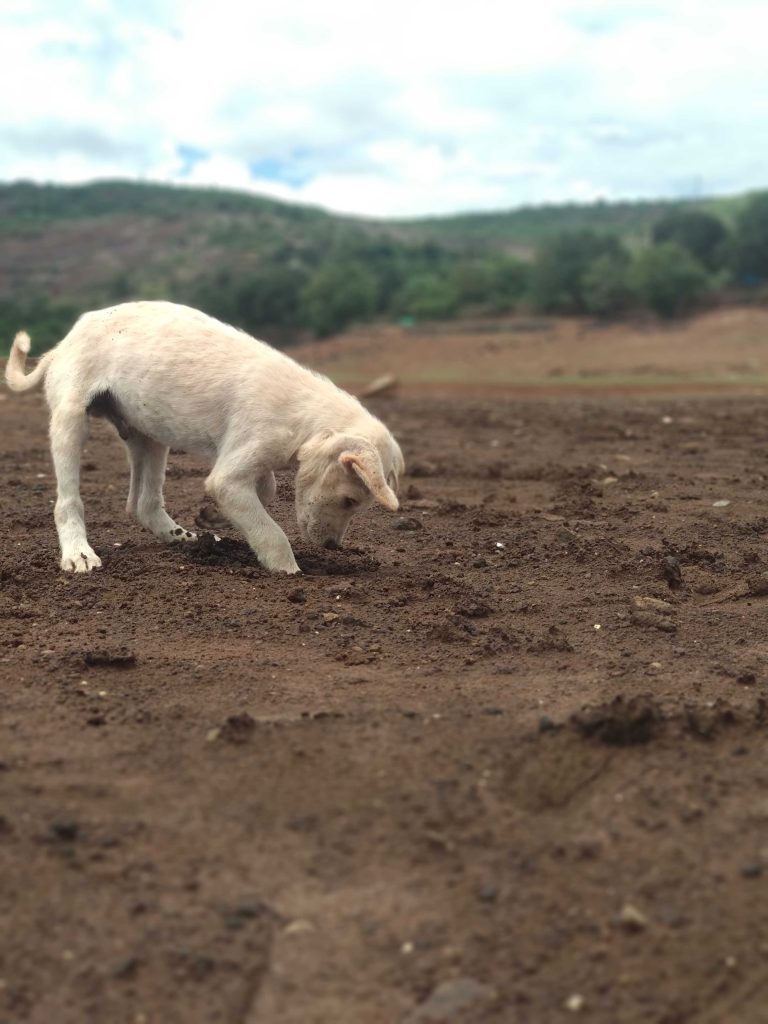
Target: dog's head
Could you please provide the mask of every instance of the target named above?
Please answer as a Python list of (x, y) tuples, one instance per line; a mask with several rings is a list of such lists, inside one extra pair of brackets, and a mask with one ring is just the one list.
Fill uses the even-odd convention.
[(329, 548), (340, 548), (353, 515), (378, 503), (392, 511), (398, 510), (399, 504), (396, 494), (398, 479), (404, 468), (404, 461), (399, 446), (388, 433), (377, 439), (377, 443), (363, 436), (334, 432), (329, 432), (309, 439), (298, 452), (299, 467), (296, 478), (296, 509), (299, 526), (304, 539)]

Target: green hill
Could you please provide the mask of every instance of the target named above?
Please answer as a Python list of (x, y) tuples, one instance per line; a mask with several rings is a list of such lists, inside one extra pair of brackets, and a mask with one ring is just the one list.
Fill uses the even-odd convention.
[[(524, 289), (525, 265), (538, 245), (564, 231), (591, 229), (615, 236), (632, 246), (648, 238), (654, 221), (682, 203), (662, 201), (555, 205), (500, 212), (390, 221), (341, 216), (244, 193), (121, 181), (106, 181), (79, 186), (0, 184), (0, 347), (6, 347), (14, 331), (23, 326), (34, 332), (35, 349), (55, 342), (82, 310), (131, 298), (168, 298), (188, 302), (279, 342), (292, 342), (307, 332), (330, 333), (351, 320), (404, 315), (447, 316), (471, 308), (482, 294), (485, 311), (512, 306)], [(739, 198), (690, 202), (731, 220)]]

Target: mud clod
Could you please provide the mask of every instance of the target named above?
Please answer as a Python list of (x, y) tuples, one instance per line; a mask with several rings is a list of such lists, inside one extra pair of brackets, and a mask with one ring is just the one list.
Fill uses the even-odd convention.
[(78, 837), (80, 833), (80, 825), (76, 820), (68, 818), (60, 818), (52, 822), (49, 829), (51, 838), (62, 842), (69, 843), (74, 842)]
[(479, 1015), (489, 1008), (498, 998), (497, 990), (470, 977), (459, 977), (444, 982), (437, 986), (424, 1003), (403, 1019), (402, 1024), (446, 1024), (467, 1020), (467, 1014)]
[(240, 744), (250, 741), (256, 729), (256, 721), (248, 712), (229, 716), (218, 730), (217, 738), (225, 742), (236, 744)]
[(661, 574), (671, 590), (675, 591), (681, 588), (683, 584), (682, 568), (678, 559), (671, 555), (667, 555), (662, 559)]
[(623, 696), (619, 696), (609, 703), (585, 709), (572, 716), (571, 721), (582, 736), (612, 746), (629, 746), (648, 743), (658, 731), (663, 719), (661, 709), (650, 696), (635, 696), (626, 701)]
[(418, 519), (410, 517), (401, 517), (396, 519), (392, 527), (394, 530), (405, 531), (417, 531), (423, 529), (423, 523)]
[(134, 651), (126, 647), (118, 647), (114, 648), (95, 648), (84, 652), (82, 660), (87, 667), (109, 667), (122, 669), (135, 668), (137, 661), (137, 657)]

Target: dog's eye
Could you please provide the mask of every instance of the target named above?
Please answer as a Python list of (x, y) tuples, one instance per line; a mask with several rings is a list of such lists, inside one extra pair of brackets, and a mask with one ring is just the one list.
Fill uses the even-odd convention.
[(351, 497), (344, 497), (342, 500), (342, 508), (348, 510), (353, 508), (358, 505), (358, 501)]

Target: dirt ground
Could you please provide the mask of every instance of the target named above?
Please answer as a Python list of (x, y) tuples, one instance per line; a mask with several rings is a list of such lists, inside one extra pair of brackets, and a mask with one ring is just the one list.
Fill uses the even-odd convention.
[[(346, 550), (322, 553), (295, 543), (302, 578), (270, 577), (230, 530), (221, 542), (164, 548), (123, 513), (127, 474), (119, 440), (106, 423), (95, 422), (85, 458), (82, 486), (91, 538), (105, 566), (87, 578), (59, 574), (52, 516), (53, 488), (42, 398), (2, 394), (0, 419), (0, 1024), (518, 1024), (584, 1020), (601, 1024), (760, 1024), (768, 1021), (768, 404), (763, 396), (424, 397), (406, 392), (371, 404), (400, 437), (408, 460), (401, 513), (361, 516)], [(167, 485), (168, 508), (184, 525), (216, 521), (203, 496), (204, 467), (186, 455), (173, 455)], [(294, 537), (289, 479), (282, 478), (275, 515)]]

